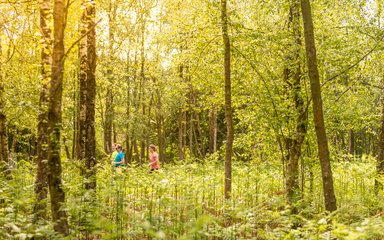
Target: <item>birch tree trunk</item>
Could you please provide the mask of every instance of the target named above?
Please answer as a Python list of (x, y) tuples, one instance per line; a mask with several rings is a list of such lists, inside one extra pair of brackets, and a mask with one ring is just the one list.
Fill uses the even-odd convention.
[(51, 9), (51, 3), (47, 0), (40, 0), (39, 4), (40, 12), (40, 26), (42, 37), (41, 62), (41, 75), (39, 108), (38, 125), (37, 157), (36, 159), (37, 165), (37, 172), (34, 191), (35, 191), (36, 200), (34, 208), (35, 220), (42, 218), (47, 218), (47, 206), (46, 202), (48, 193), (47, 165), (48, 155), (47, 147), (48, 141), (48, 136), (47, 132), (48, 126), (48, 117), (47, 113), (48, 101), (48, 85), (50, 80), (51, 68), (50, 70), (51, 65), (52, 39), (52, 31), (49, 26), (49, 24), (52, 20)]
[(77, 142), (76, 147), (77, 145), (76, 154), (76, 159), (80, 160), (84, 160), (85, 156), (86, 134), (86, 112), (87, 90), (87, 71), (88, 66), (87, 53), (87, 36), (85, 36), (87, 33), (87, 23), (88, 19), (85, 3), (83, 1), (84, 9), (81, 16), (80, 23), (80, 36), (84, 38), (81, 38), (79, 44), (79, 60), (80, 64), (79, 69), (79, 105), (78, 128), (78, 135), (76, 140)]

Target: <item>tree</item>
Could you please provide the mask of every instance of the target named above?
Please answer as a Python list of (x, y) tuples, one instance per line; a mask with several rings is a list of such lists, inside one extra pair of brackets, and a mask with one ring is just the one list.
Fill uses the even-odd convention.
[(83, 12), (81, 17), (80, 26), (81, 39), (79, 43), (80, 72), (79, 76), (80, 88), (79, 107), (80, 105), (79, 118), (79, 133), (78, 138), (79, 144), (78, 157), (84, 164), (82, 173), (86, 179), (85, 189), (96, 189), (96, 150), (95, 127), (95, 107), (96, 85), (95, 71), (96, 69), (96, 53), (95, 10), (95, 4), (94, 0), (83, 1)]
[(37, 171), (35, 185), (35, 189), (36, 201), (34, 211), (36, 215), (36, 219), (41, 218), (46, 218), (46, 210), (47, 206), (46, 202), (48, 191), (47, 166), (48, 154), (47, 144), (48, 144), (48, 114), (47, 110), (48, 106), (48, 85), (50, 80), (51, 68), (50, 70), (51, 65), (52, 39), (52, 31), (49, 25), (52, 21), (51, 8), (51, 3), (47, 0), (39, 0), (40, 16), (40, 26), (42, 39), (41, 58), (41, 80), (40, 87), (41, 85), (39, 105), (38, 125), (37, 156), (36, 160), (37, 164)]
[[(6, 174), (10, 174), (8, 172), (8, 145), (7, 124), (7, 120), (5, 112), (5, 99), (4, 95), (5, 91), (4, 86), (2, 71), (2, 66), (3, 62), (2, 55), (2, 43), (1, 34), (0, 37), (0, 166), (2, 167), (1, 171), (2, 170), (6, 171)], [(0, 32), (2, 31), (3, 27), (1, 23), (0, 24)]]
[(48, 178), (49, 190), (50, 194), (52, 219), (54, 222), (54, 227), (55, 231), (65, 236), (69, 234), (69, 226), (68, 226), (66, 210), (63, 206), (65, 203), (65, 194), (63, 189), (61, 176), (62, 172), (60, 153), (60, 143), (61, 123), (62, 117), (61, 112), (63, 85), (64, 61), (64, 32), (66, 25), (66, 15), (67, 7), (64, 0), (55, 0), (54, 3), (53, 16), (54, 20), (52, 57), (51, 78), (49, 89), (48, 108), (48, 128), (47, 135), (49, 136), (48, 153), (48, 167), (49, 165)]
[(313, 110), (315, 127), (317, 139), (318, 150), (322, 174), (324, 196), (325, 202), (325, 209), (331, 212), (337, 210), (336, 199), (334, 191), (332, 171), (330, 161), (328, 145), (325, 128), (323, 113), (322, 101), (320, 83), (318, 70), (313, 24), (310, 4), (308, 0), (301, 0), (301, 8), (304, 27), (304, 31), (306, 52), (308, 71), (311, 88), (311, 92), (313, 104)]
[(232, 150), (234, 137), (233, 122), (232, 117), (231, 94), (231, 66), (230, 41), (228, 33), (228, 27), (227, 4), (227, 0), (221, 0), (221, 14), (222, 34), (224, 46), (224, 68), (225, 90), (225, 115), (227, 130), (226, 144), (225, 161), (225, 198), (228, 199), (231, 197), (232, 169)]
[(209, 152), (212, 154), (216, 152), (217, 150), (217, 111), (216, 106), (214, 103), (209, 111)]
[(113, 99), (114, 91), (114, 75), (113, 71), (114, 51), (115, 36), (116, 26), (115, 28), (116, 20), (116, 13), (118, 9), (117, 5), (111, 1), (108, 4), (108, 55), (107, 78), (108, 78), (105, 108), (105, 118), (103, 126), (104, 126), (104, 149), (106, 153), (110, 154), (112, 151), (112, 134), (114, 114), (114, 103)]
[(301, 156), (301, 148), (307, 132), (307, 107), (304, 101), (301, 90), (302, 78), (301, 68), (300, 49), (302, 46), (301, 39), (299, 5), (298, 1), (292, 1), (289, 14), (289, 28), (291, 36), (291, 42), (289, 50), (288, 48), (287, 66), (284, 70), (284, 80), (288, 90), (288, 95), (291, 96), (294, 106), (293, 110), (295, 113), (293, 136), (287, 137), (286, 142), (288, 153), (287, 175), (286, 186), (287, 198), (288, 202), (292, 204), (297, 202), (300, 197), (298, 162)]
[(88, 180), (86, 184), (86, 189), (91, 189), (96, 190), (96, 148), (95, 125), (95, 107), (96, 85), (95, 71), (96, 69), (96, 31), (95, 14), (96, 16), (95, 0), (89, 0), (86, 7), (87, 15), (87, 27), (88, 31), (87, 40), (87, 88), (86, 115), (86, 144), (85, 148), (86, 154), (86, 159), (85, 157), (87, 173), (86, 177)]
[(378, 142), (378, 152), (376, 170), (377, 176), (375, 180), (375, 190), (377, 195), (381, 189), (382, 191), (383, 187), (384, 169), (384, 99), (383, 95), (381, 99), (382, 111), (381, 121), (380, 132)]
[(87, 54), (87, 29), (88, 21), (86, 1), (82, 1), (83, 11), (81, 15), (80, 24), (80, 36), (81, 38), (79, 42), (79, 76), (78, 74), (79, 82), (79, 106), (77, 128), (78, 128), (76, 142), (76, 159), (84, 161), (86, 153), (85, 150), (87, 136), (86, 121), (86, 115), (87, 93), (88, 89), (87, 82), (88, 63)]

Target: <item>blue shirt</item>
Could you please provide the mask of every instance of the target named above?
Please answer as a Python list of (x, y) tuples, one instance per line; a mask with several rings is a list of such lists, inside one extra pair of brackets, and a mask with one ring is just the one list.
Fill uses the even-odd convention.
[(121, 162), (122, 158), (123, 160), (125, 156), (123, 152), (122, 151), (118, 153), (115, 158), (115, 162), (114, 166), (116, 167), (120, 166), (124, 166), (126, 164), (118, 163), (116, 162)]

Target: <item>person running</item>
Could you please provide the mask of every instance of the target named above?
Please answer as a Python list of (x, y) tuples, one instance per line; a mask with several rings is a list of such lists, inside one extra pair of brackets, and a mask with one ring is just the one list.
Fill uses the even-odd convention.
[(151, 153), (149, 167), (150, 165), (150, 172), (156, 171), (160, 168), (160, 164), (158, 154), (157, 154), (155, 145), (151, 144), (150, 146), (149, 144), (149, 150)]
[(117, 167), (121, 166), (125, 166), (125, 161), (124, 157), (125, 157), (122, 146), (118, 144), (116, 146), (117, 153), (118, 152), (114, 160), (114, 166)]

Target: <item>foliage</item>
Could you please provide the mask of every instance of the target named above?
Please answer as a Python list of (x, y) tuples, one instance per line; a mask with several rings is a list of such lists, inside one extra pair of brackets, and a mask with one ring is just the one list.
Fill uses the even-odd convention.
[[(99, 165), (97, 195), (97, 201), (90, 205), (85, 199), (86, 194), (77, 163), (68, 161), (64, 163), (63, 181), (67, 195), (67, 207), (72, 230), (70, 239), (80, 237), (83, 231), (77, 226), (88, 227), (94, 235), (102, 239), (141, 239), (147, 237), (158, 239), (196, 239), (207, 238), (236, 239), (326, 239), (334, 237), (341, 239), (378, 239), (384, 237), (382, 230), (384, 222), (382, 213), (384, 206), (374, 195), (371, 169), (374, 163), (370, 157), (360, 162), (342, 162), (334, 165), (335, 187), (338, 198), (339, 210), (329, 216), (324, 214), (321, 194), (311, 194), (311, 190), (306, 185), (300, 213), (291, 214), (290, 209), (285, 203), (284, 195), (280, 193), (284, 188), (279, 170), (269, 163), (254, 159), (248, 164), (239, 162), (234, 165), (233, 173), (234, 179), (232, 200), (226, 202), (223, 198), (223, 167), (220, 160), (198, 163), (188, 163), (164, 166), (158, 173), (149, 174), (145, 167), (133, 164), (125, 169), (112, 169), (107, 160)], [(14, 239), (27, 239), (44, 236), (54, 240), (53, 227), (47, 222), (40, 222), (32, 224), (34, 168), (27, 162), (19, 162), (13, 173), (14, 179), (1, 181), (1, 238)], [(313, 191), (317, 193), (321, 192), (320, 173), (316, 168)], [(94, 211), (96, 218), (86, 218), (90, 211)]]
[[(312, 1), (319, 70), (321, 78), (325, 120), (333, 164), (335, 188), (339, 210), (331, 215), (324, 215), (320, 171), (316, 157), (317, 147), (313, 123), (310, 119), (300, 162), (300, 182), (303, 199), (298, 204), (299, 213), (293, 214), (285, 202), (284, 161), (284, 144), (281, 139), (294, 135), (296, 114), (293, 102), (287, 99), (283, 73), (289, 63), (286, 58), (292, 36), (287, 26), (291, 1), (229, 0), (229, 28), (232, 45), (232, 86), (235, 130), (232, 202), (223, 202), (223, 157), (225, 142), (224, 90), (222, 61), (223, 53), (220, 31), (220, 5), (218, 1), (194, 0), (153, 0), (129, 1), (115, 0), (97, 1), (97, 67), (96, 134), (99, 165), (97, 183), (97, 201), (91, 205), (87, 200), (89, 192), (83, 190), (84, 180), (80, 174), (79, 164), (66, 155), (63, 165), (63, 178), (72, 239), (81, 238), (85, 227), (100, 239), (126, 238), (183, 239), (379, 239), (383, 238), (383, 204), (373, 192), (375, 173), (375, 159), (382, 107), (383, 52), (382, 1), (334, 1), (322, 0)], [(36, 1), (8, 1), (0, 4), (0, 38), (2, 49), (0, 60), (5, 90), (7, 124), (11, 162), (14, 166), (11, 179), (0, 176), (0, 239), (57, 238), (49, 221), (33, 222), (33, 192), (36, 170), (34, 159), (37, 136), (37, 123), (40, 88), (40, 38), (38, 5)], [(114, 98), (114, 129), (117, 142), (124, 144), (134, 139), (139, 151), (150, 142), (158, 144), (161, 130), (165, 136), (164, 150), (169, 163), (158, 173), (150, 175), (140, 163), (147, 161), (142, 156), (123, 172), (113, 172), (103, 150), (103, 140), (107, 92), (111, 87)], [(63, 145), (70, 154), (75, 143), (78, 108), (78, 48), (81, 1), (71, 1), (68, 11), (65, 45), (66, 49), (63, 101)], [(206, 155), (209, 142), (209, 113), (214, 105), (217, 109), (217, 153)], [(184, 149), (185, 158), (181, 163), (178, 155), (179, 113), (186, 112), (185, 131), (189, 133)], [(307, 104), (312, 104), (304, 65), (300, 65), (303, 75), (302, 95)], [(305, 61), (302, 47), (299, 53), (301, 63)], [(190, 147), (200, 149), (200, 154), (193, 151)], [(110, 21), (114, 9), (115, 19)], [(161, 122), (163, 129), (157, 131)]]

